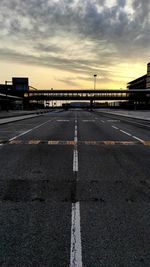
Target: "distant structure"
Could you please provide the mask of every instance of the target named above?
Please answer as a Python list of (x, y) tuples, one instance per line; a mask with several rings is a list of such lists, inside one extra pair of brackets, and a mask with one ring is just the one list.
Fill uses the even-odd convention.
[(28, 92), (29, 90), (29, 81), (27, 77), (13, 77), (11, 81), (5, 81), (5, 83), (4, 84), (0, 84), (0, 110), (6, 110), (8, 111), (10, 109), (23, 109), (23, 106), (25, 106), (24, 99), (24, 93)]
[(128, 89), (150, 89), (150, 63), (148, 63), (147, 66), (147, 74), (140, 77), (128, 83), (127, 86)]
[(150, 63), (148, 63), (147, 66), (147, 87), (145, 88), (150, 89)]
[(29, 90), (29, 79), (25, 77), (13, 77), (12, 80), (12, 85), (14, 90), (21, 92), (25, 92)]

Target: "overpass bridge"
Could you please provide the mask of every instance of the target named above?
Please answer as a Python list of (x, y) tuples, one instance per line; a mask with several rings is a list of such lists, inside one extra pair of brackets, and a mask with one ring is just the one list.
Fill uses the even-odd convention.
[(131, 90), (127, 89), (123, 90), (119, 89), (99, 89), (95, 90), (91, 89), (78, 89), (60, 90), (45, 89), (35, 90), (34, 88), (30, 87), (29, 86), (29, 90), (25, 92), (12, 90), (13, 89), (6, 90), (5, 94), (3, 89), (3, 94), (1, 91), (0, 93), (0, 102), (3, 103), (8, 106), (8, 102), (12, 101), (14, 102), (19, 100), (21, 101), (22, 100), (25, 106), (31, 103), (44, 103), (44, 101), (58, 101), (56, 100), (65, 101), (89, 101), (90, 105), (92, 106), (95, 101), (101, 102), (108, 101), (125, 101), (134, 105), (143, 104), (147, 106), (148, 107), (150, 107), (150, 89), (133, 89)]
[(90, 101), (92, 107), (94, 101), (129, 101), (137, 104), (139, 103), (143, 103), (150, 104), (150, 89), (135, 89), (131, 90), (111, 89), (101, 89), (95, 90), (91, 89), (89, 90), (85, 89), (71, 90), (54, 90), (50, 89), (52, 90), (29, 90), (28, 92), (24, 94), (24, 98), (30, 102), (35, 101), (55, 101), (59, 100), (66, 101), (70, 100), (71, 101)]

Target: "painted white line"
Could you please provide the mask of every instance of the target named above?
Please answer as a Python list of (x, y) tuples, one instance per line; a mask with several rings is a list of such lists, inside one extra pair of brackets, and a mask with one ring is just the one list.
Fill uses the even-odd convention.
[(78, 138), (77, 137), (78, 133), (77, 120), (76, 118), (75, 123), (75, 127), (74, 138), (74, 142), (76, 142), (77, 144)]
[(105, 123), (105, 121), (101, 120), (102, 123)]
[(107, 122), (121, 122), (118, 120), (107, 120)]
[(74, 137), (74, 142), (76, 142), (77, 144), (78, 139), (77, 141), (77, 136)]
[(77, 149), (74, 149), (73, 156), (73, 172), (78, 172), (78, 153)]
[(132, 136), (133, 138), (143, 143), (145, 141), (135, 136)]
[(22, 136), (38, 128), (51, 121), (52, 120), (48, 120), (48, 121), (41, 124), (32, 128), (33, 129), (29, 129), (29, 130), (22, 133), (14, 137), (9, 139), (9, 141), (13, 141), (13, 140), (17, 139), (17, 138)]
[(74, 137), (74, 142), (76, 142), (77, 144), (78, 139), (77, 141), (77, 136)]
[(121, 132), (129, 136), (133, 136), (131, 134), (125, 131), (121, 130), (120, 129)]
[(70, 260), (70, 267), (82, 267), (82, 254), (81, 237), (80, 219), (80, 203), (78, 202), (74, 203), (72, 203), (72, 214), (71, 231), (71, 243)]
[(95, 118), (94, 120), (81, 120), (84, 122), (95, 122)]
[(118, 127), (114, 126), (111, 127), (117, 130), (120, 129)]
[[(82, 267), (82, 250), (81, 239), (81, 235), (80, 216), (80, 203), (78, 202), (74, 203), (72, 203), (71, 226), (71, 239), (70, 258), (70, 267)], [(73, 154), (73, 172), (78, 172), (78, 155), (77, 144), (75, 144)], [(77, 118), (75, 121), (75, 133), (74, 140), (78, 141), (77, 140)]]
[(55, 120), (58, 122), (69, 122), (71, 120)]

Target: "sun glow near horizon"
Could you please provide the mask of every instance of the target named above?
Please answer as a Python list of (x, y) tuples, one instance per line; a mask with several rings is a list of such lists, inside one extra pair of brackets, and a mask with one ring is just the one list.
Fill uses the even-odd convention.
[[(37, 5), (34, 0), (31, 0), (30, 3), (14, 0), (13, 8), (10, 1), (5, 1), (5, 6), (0, 3), (1, 38), (0, 51), (0, 55), (1, 59), (0, 64), (1, 71), (0, 76), (0, 84), (14, 76), (29, 77), (30, 83), (33, 87), (48, 89), (53, 88), (76, 89), (93, 88), (93, 75), (97, 73), (97, 79), (96, 88), (109, 88), (113, 89), (126, 88), (126, 84), (130, 81), (142, 75), (146, 74), (146, 66), (149, 61), (150, 35), (150, 23), (149, 18), (150, 4), (147, 0), (144, 4), (142, 0), (121, 0), (117, 1), (113, 0), (109, 1), (105, 0), (83, 0), (82, 5), (80, 0), (73, 0), (69, 2), (65, 0), (59, 1), (53, 1), (44, 0)], [(7, 21), (5, 17), (6, 12), (7, 13)]]

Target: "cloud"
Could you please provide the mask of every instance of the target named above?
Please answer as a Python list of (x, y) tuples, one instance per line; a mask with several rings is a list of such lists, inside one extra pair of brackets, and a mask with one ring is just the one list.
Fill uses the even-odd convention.
[(1, 30), (0, 35), (1, 41), (0, 48), (0, 55), (3, 60), (14, 60), (28, 64), (32, 64), (41, 65), (67, 71), (80, 73), (80, 72), (88, 74), (97, 71), (101, 72), (105, 77), (109, 72), (109, 67), (116, 64), (121, 60), (125, 61), (130, 58), (132, 60), (137, 59), (141, 60), (141, 56), (144, 60), (148, 61), (150, 37), (150, 0), (126, 0), (110, 1), (111, 5), (105, 0), (26, 0), (22, 1), (18, 0), (0, 0), (0, 20)]

